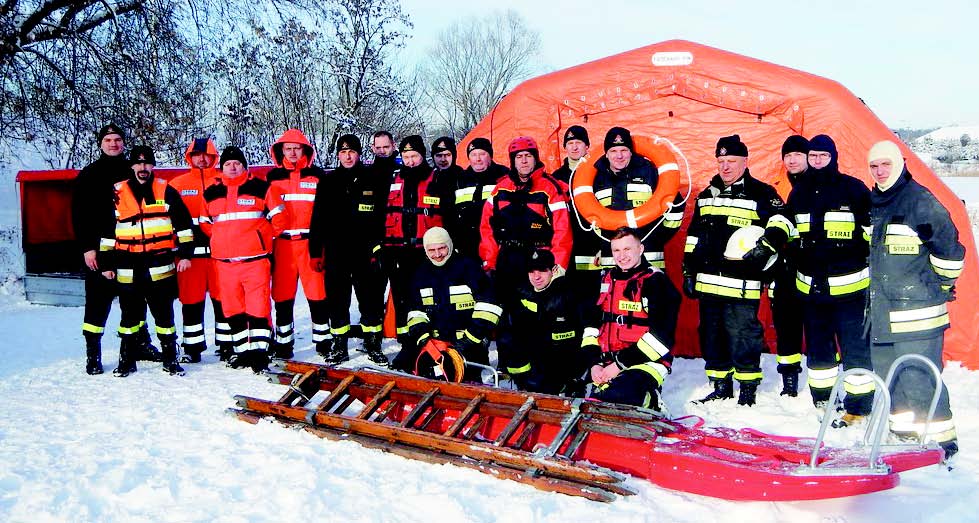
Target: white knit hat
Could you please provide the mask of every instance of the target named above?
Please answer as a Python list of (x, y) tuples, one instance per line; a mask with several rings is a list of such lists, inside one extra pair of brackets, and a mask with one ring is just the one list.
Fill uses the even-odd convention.
[(868, 163), (875, 160), (887, 159), (891, 161), (892, 165), (890, 176), (886, 182), (877, 184), (881, 190), (886, 190), (892, 186), (898, 179), (904, 169), (905, 163), (902, 154), (898, 145), (892, 141), (884, 140), (874, 144), (869, 151), (867, 159)]
[(447, 262), (453, 251), (453, 242), (447, 230), (441, 227), (436, 226), (427, 230), (423, 236), (423, 245), (426, 250), (431, 246), (439, 244), (446, 244), (448, 248), (449, 254), (442, 262), (435, 264), (438, 266), (442, 265)]

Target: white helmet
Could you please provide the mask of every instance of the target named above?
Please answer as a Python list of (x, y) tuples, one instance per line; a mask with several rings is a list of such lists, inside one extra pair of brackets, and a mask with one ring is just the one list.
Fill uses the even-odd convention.
[[(728, 240), (724, 254), (725, 258), (732, 260), (742, 260), (747, 253), (755, 247), (760, 239), (764, 236), (765, 230), (759, 226), (752, 225), (740, 228), (734, 232)], [(776, 261), (777, 257), (774, 253), (766, 263), (764, 268), (767, 269)]]

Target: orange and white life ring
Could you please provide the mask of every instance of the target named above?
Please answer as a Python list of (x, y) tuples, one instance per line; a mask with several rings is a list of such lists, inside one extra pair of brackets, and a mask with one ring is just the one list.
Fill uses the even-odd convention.
[(633, 136), (634, 154), (640, 155), (648, 159), (656, 166), (659, 176), (656, 188), (650, 198), (640, 206), (630, 210), (620, 211), (610, 209), (601, 205), (594, 193), (593, 183), (597, 172), (592, 162), (580, 164), (575, 171), (572, 184), (572, 191), (575, 208), (588, 223), (603, 230), (613, 230), (623, 227), (637, 228), (647, 225), (662, 216), (670, 207), (675, 198), (680, 186), (680, 174), (678, 161), (674, 152), (664, 142), (643, 136)]

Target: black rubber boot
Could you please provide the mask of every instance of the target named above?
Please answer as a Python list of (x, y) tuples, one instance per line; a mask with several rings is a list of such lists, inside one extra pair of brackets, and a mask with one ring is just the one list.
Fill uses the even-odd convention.
[(345, 336), (335, 336), (333, 340), (332, 346), (327, 354), (324, 355), (324, 359), (327, 364), (334, 365), (348, 361), (349, 357), (348, 348), (348, 338)]
[(154, 346), (146, 325), (144, 324), (135, 335), (134, 342), (135, 346), (132, 350), (134, 360), (156, 362), (162, 362), (162, 353)]
[(363, 346), (369, 360), (376, 365), (383, 367), (389, 367), (390, 363), (381, 348), (381, 334), (369, 334), (365, 336)]
[(104, 370), (101, 361), (101, 335), (86, 332), (84, 334), (86, 345), (86, 373), (90, 375), (96, 375), (103, 374)]
[(162, 366), (162, 370), (169, 373), (171, 375), (178, 375), (182, 376), (185, 374), (185, 370), (177, 362), (177, 349), (175, 340), (169, 340), (165, 341), (161, 341), (163, 365)]
[(759, 382), (741, 382), (740, 387), (738, 401), (738, 405), (753, 406), (756, 402), (756, 395)]
[(780, 395), (784, 396), (797, 397), (798, 393), (798, 387), (799, 373), (792, 372), (782, 374), (782, 379), (783, 387)]
[(202, 360), (202, 353), (195, 349), (185, 347), (184, 351), (184, 355), (180, 357), (179, 362), (184, 363), (200, 363)]
[(331, 354), (332, 349), (334, 345), (334, 341), (336, 337), (332, 338), (328, 338), (322, 341), (315, 344), (315, 351), (325, 359)]
[(117, 368), (113, 370), (113, 375), (117, 377), (126, 377), (137, 371), (136, 361), (133, 354), (133, 345), (138, 343), (131, 334), (122, 338), (120, 345), (120, 351), (119, 362)]
[(226, 362), (229, 358), (235, 354), (234, 344), (229, 343), (221, 343), (216, 350), (216, 354), (218, 355), (220, 361)]
[(711, 380), (715, 390), (695, 403), (704, 403), (717, 400), (732, 399), (733, 397), (733, 380), (730, 376), (723, 379)]

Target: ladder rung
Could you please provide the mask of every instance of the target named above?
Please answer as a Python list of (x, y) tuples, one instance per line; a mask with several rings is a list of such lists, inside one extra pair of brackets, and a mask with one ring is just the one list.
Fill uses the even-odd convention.
[(429, 425), (443, 412), (442, 409), (437, 408), (433, 406), (433, 407), (418, 426), (416, 428), (420, 430), (426, 430)]
[(504, 445), (527, 416), (529, 412), (534, 406), (535, 401), (533, 397), (528, 397), (524, 403), (515, 413), (513, 417), (496, 439), (493, 444), (498, 447)]
[(298, 398), (297, 406), (303, 406), (308, 402), (315, 390), (308, 390), (319, 388), (317, 387), (310, 387), (310, 385), (316, 385), (311, 378), (317, 373), (317, 369), (312, 369), (301, 375), (296, 375), (288, 386), (288, 390), (278, 401), (285, 404), (292, 405)]
[(401, 424), (402, 427), (411, 427), (411, 426), (430, 404), (439, 391), (438, 387), (433, 388), (421, 398), (415, 406), (404, 419)]
[(391, 390), (395, 387), (396, 383), (395, 381), (389, 381), (364, 407), (357, 417), (360, 419), (367, 419), (387, 397)]
[(574, 455), (588, 434), (587, 430), (581, 430), (577, 432), (564, 452), (559, 455), (563, 456), (568, 459), (573, 459)]
[(377, 416), (375, 417), (374, 421), (380, 423), (387, 419), (391, 412), (397, 408), (401, 407), (401, 403), (397, 401), (390, 401), (379, 411)]
[(486, 422), (486, 418), (481, 416), (467, 429), (463, 431), (462, 439), (467, 440), (471, 440), (478, 432)]
[(455, 421), (443, 434), (444, 436), (455, 437), (458, 432), (469, 420), (481, 403), (485, 398), (485, 394), (481, 392), (473, 398)]
[(522, 430), (516, 439), (513, 448), (520, 450), (524, 446), (536, 427), (536, 424), (533, 422), (527, 422)]
[(346, 389), (349, 387), (356, 377), (354, 374), (350, 374), (339, 383), (336, 388), (333, 389), (328, 396), (317, 408), (318, 411), (327, 412), (340, 400), (342, 396), (346, 394)]

